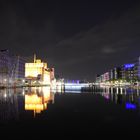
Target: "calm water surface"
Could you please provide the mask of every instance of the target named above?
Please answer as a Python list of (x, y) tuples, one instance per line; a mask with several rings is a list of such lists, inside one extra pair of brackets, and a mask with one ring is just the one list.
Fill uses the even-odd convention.
[(125, 130), (129, 131), (133, 131), (135, 129), (139, 130), (140, 126), (140, 92), (138, 89), (120, 88), (107, 88), (97, 89), (93, 92), (82, 92), (77, 91), (61, 93), (50, 91), (50, 87), (40, 87), (38, 88), (11, 89), (5, 90), (0, 90), (0, 129), (5, 130), (14, 129), (19, 130), (22, 128), (26, 128), (26, 130), (33, 130), (38, 131), (42, 130), (70, 132), (70, 131), (77, 132), (94, 132), (99, 130), (102, 131), (110, 131), (114, 129), (121, 130), (121, 132)]

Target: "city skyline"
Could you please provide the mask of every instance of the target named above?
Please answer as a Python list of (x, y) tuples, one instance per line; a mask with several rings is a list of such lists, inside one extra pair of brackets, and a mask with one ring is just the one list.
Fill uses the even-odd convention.
[(5, 2), (1, 2), (0, 15), (1, 19), (2, 19), (0, 24), (1, 36), (0, 41), (1, 49), (8, 49), (12, 52), (20, 55), (29, 57), (36, 53), (40, 58), (50, 63), (50, 67), (55, 67), (56, 73), (63, 77), (67, 79), (81, 79), (94, 80), (96, 75), (96, 74), (100, 74), (116, 66), (127, 63), (136, 58), (140, 55), (139, 50), (140, 52), (140, 29), (139, 25), (140, 21), (140, 3), (133, 2), (129, 0), (127, 2), (117, 1), (112, 1), (114, 2), (108, 0), (105, 2), (102, 0), (99, 2), (91, 2), (87, 1), (73, 2), (60, 2), (56, 1), (54, 2), (50, 2), (46, 1), (45, 3), (41, 2), (28, 0), (29, 1), (11, 2), (9, 1)]

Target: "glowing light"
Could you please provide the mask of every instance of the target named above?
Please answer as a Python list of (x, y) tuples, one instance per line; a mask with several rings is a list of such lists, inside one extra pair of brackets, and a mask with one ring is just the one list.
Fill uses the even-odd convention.
[(79, 84), (79, 80), (75, 81), (78, 83), (76, 84)]
[(136, 109), (136, 105), (131, 103), (126, 103), (126, 109)]
[(25, 91), (23, 89), (22, 94), (23, 95), (25, 95)]
[(134, 67), (134, 64), (125, 64), (124, 66), (127, 70), (127, 68), (131, 68)]
[(109, 94), (103, 94), (104, 98), (108, 100), (109, 100)]
[[(32, 89), (31, 93), (27, 94), (25, 94), (25, 110), (30, 110), (34, 111), (34, 115), (37, 113), (41, 113), (42, 111), (47, 109), (47, 105), (49, 101), (53, 101), (54, 103), (54, 96), (55, 95), (51, 94), (50, 89), (50, 87), (44, 87), (42, 88), (32, 88)], [(36, 93), (42, 93), (44, 94), (40, 94), (42, 95), (40, 96)]]
[(7, 94), (4, 94), (5, 99), (7, 96)]
[(40, 62), (42, 61), (38, 59), (35, 61), (33, 62), (35, 63), (26, 63), (25, 66), (25, 77), (28, 78), (35, 80), (36, 80), (36, 79), (40, 81), (44, 84), (46, 84), (50, 85), (50, 72), (45, 70), (47, 69), (47, 63)]

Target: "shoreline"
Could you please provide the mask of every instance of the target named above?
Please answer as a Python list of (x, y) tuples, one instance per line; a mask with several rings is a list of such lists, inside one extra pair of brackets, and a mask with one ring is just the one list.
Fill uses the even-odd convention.
[(17, 85), (15, 86), (0, 86), (0, 89), (5, 89), (18, 88), (31, 87), (38, 87), (51, 86), (49, 85)]

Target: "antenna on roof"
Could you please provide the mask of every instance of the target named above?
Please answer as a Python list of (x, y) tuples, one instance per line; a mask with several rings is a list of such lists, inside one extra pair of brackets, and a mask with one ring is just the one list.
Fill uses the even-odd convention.
[(36, 63), (36, 54), (34, 54), (34, 63)]

